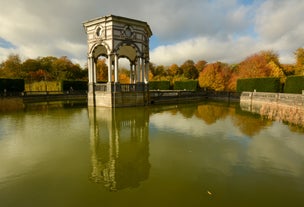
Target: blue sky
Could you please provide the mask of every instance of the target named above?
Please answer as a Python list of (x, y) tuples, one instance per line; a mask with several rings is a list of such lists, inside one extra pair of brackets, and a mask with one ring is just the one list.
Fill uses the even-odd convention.
[(12, 0), (8, 1), (0, 0), (2, 10), (0, 14), (0, 61), (5, 60), (9, 54), (14, 53), (19, 54), (22, 59), (33, 58), (40, 56), (67, 56), (74, 62), (84, 65), (86, 61), (86, 35), (82, 26), (82, 22), (94, 18), (112, 14), (146, 21), (151, 27), (153, 35), (150, 41), (150, 61), (156, 64), (170, 65), (174, 63), (180, 64), (189, 59), (196, 61), (203, 60), (210, 62), (220, 61), (230, 63), (236, 63), (261, 50), (273, 50), (279, 54), (282, 63), (291, 63), (295, 61), (293, 52), (300, 47), (304, 47), (304, 1), (300, 0), (169, 0), (110, 0), (67, 0), (63, 1), (59, 0)]

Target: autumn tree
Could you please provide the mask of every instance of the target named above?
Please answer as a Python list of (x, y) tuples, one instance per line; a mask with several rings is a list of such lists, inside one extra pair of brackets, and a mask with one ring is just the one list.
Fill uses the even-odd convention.
[(26, 75), (22, 70), (22, 63), (20, 58), (19, 55), (15, 54), (10, 54), (7, 59), (7, 60), (2, 63), (1, 66), (0, 70), (1, 70), (0, 74), (2, 78), (24, 78), (25, 74)]
[(39, 69), (35, 71), (30, 71), (28, 72), (28, 76), (30, 79), (30, 81), (45, 81), (49, 79), (49, 73), (47, 71), (40, 69)]
[(295, 67), (296, 71), (295, 71), (297, 75), (304, 75), (304, 48), (299, 48), (295, 51), (294, 55), (295, 53), (296, 59), (296, 63)]
[(279, 63), (277, 54), (270, 50), (268, 51), (261, 51), (250, 56), (240, 63), (238, 68), (239, 70), (239, 77), (242, 78), (251, 78), (266, 77), (270, 76), (271, 72), (271, 68), (268, 64), (272, 61), (273, 63), (278, 65)]
[(216, 62), (216, 63), (207, 64), (207, 65), (201, 73), (200, 72), (199, 79), (199, 83), (200, 87), (209, 89), (217, 91), (225, 91), (230, 90), (229, 86), (230, 82), (229, 82), (232, 75), (231, 70), (228, 65), (220, 62)]
[(280, 78), (280, 82), (283, 83), (285, 83), (286, 77), (283, 70), (279, 65), (272, 61), (271, 61), (267, 64), (267, 68), (268, 66), (271, 70), (270, 75), (272, 77), (276, 77)]
[(151, 72), (153, 76), (153, 80), (161, 80), (165, 78), (166, 78), (167, 72), (166, 74), (165, 66), (161, 65), (157, 65), (159, 66), (154, 66), (151, 68), (150, 69)]
[(26, 80), (33, 81), (49, 80), (50, 78), (50, 74), (45, 70), (43, 68), (39, 60), (37, 59), (26, 59), (22, 64), (22, 70), (27, 74), (25, 78)]
[(174, 77), (174, 76), (179, 74), (180, 70), (179, 72), (180, 69), (178, 65), (176, 64), (172, 64), (172, 65), (168, 67), (167, 74), (170, 76)]
[(125, 68), (121, 68), (119, 72), (119, 82), (123, 84), (129, 84), (130, 82), (130, 72), (129, 70)]
[(103, 82), (107, 82), (108, 78), (108, 67), (106, 63), (106, 59), (98, 59), (96, 65), (97, 81)]
[(285, 76), (295, 75), (295, 65), (293, 64), (281, 64), (283, 72), (284, 72)]

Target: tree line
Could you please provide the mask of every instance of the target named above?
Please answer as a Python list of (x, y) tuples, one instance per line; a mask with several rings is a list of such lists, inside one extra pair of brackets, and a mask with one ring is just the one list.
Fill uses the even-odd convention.
[(59, 58), (51, 56), (43, 57), (39, 57), (35, 59), (28, 59), (22, 62), (19, 55), (15, 54), (10, 54), (7, 59), (0, 64), (0, 78), (16, 78), (23, 79), (26, 81), (50, 81), (73, 80), (87, 80), (87, 69), (83, 69), (79, 64), (75, 64), (65, 56)]
[(281, 64), (279, 60), (279, 55), (272, 50), (263, 50), (249, 56), (239, 63), (235, 64), (229, 64), (218, 61), (219, 62), (209, 63), (204, 60), (200, 60), (195, 63), (193, 60), (187, 60), (181, 65), (173, 64), (167, 67), (161, 65), (157, 66), (152, 64), (150, 67), (150, 80), (169, 80), (172, 84), (176, 81), (187, 80), (198, 80), (200, 87), (211, 90), (220, 91), (236, 91), (236, 87), (237, 79), (242, 78), (251, 78), (274, 77), (280, 78), (281, 83), (284, 84), (287, 76), (296, 75), (304, 75), (304, 48), (298, 48), (294, 53), (296, 61), (296, 64)]
[[(244, 78), (279, 77), (283, 85), (287, 76), (296, 75), (304, 75), (304, 48), (298, 48), (294, 53), (296, 62), (293, 64), (284, 64), (280, 63), (278, 53), (272, 50), (263, 50), (249, 56), (240, 62), (235, 64), (230, 64), (218, 61), (219, 62), (209, 63), (203, 59), (196, 62), (192, 60), (187, 60), (180, 66), (174, 63), (170, 66), (158, 65), (150, 63), (149, 78), (150, 81), (158, 81), (162, 80), (169, 81), (173, 85), (175, 81), (198, 80), (200, 87), (210, 90), (221, 91), (235, 91), (237, 79)], [(87, 80), (87, 65), (82, 68), (79, 64), (75, 64), (65, 56), (59, 58), (51, 56), (45, 57), (39, 57), (35, 59), (28, 59), (22, 62), (18, 54), (10, 54), (7, 59), (0, 64), (0, 78), (20, 78), (26, 81), (50, 81), (73, 80)], [(108, 68), (105, 59), (98, 59), (96, 66), (98, 82), (106, 82), (108, 78)], [(119, 68), (119, 79), (121, 83), (129, 83), (130, 79), (130, 70), (126, 68)]]

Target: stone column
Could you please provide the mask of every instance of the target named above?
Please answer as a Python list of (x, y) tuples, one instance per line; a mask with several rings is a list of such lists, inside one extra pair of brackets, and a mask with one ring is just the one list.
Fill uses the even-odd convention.
[(108, 83), (111, 83), (112, 81), (112, 61), (111, 54), (109, 54), (108, 57), (107, 62), (108, 60), (107, 66), (108, 64)]
[(118, 54), (115, 54), (114, 59), (115, 59), (114, 68), (115, 69), (114, 74), (114, 80), (115, 78), (114, 82), (117, 83), (118, 83)]
[(137, 81), (137, 73), (138, 69), (137, 60), (134, 64), (133, 78), (133, 83), (135, 84)]
[(94, 58), (92, 58), (92, 62), (93, 74), (93, 80), (94, 84), (97, 83), (97, 76), (96, 67), (96, 63)]
[(137, 61), (137, 72), (136, 70), (137, 74), (137, 82), (141, 82), (141, 75), (140, 77), (142, 68), (141, 65), (141, 58), (139, 57)]
[(93, 83), (93, 78), (92, 71), (93, 73), (92, 68), (92, 62), (91, 64), (92, 60), (92, 57), (89, 56), (88, 59), (88, 80), (89, 84), (92, 83)]
[(141, 82), (145, 82), (145, 59), (143, 58), (141, 58)]
[(96, 77), (94, 67), (95, 69), (95, 64), (94, 59), (92, 55), (89, 55), (88, 58), (88, 81), (89, 79), (88, 86), (88, 106), (95, 106), (95, 89), (94, 84), (95, 86)]
[(146, 61), (145, 64), (145, 78), (144, 82), (147, 84), (149, 80), (149, 61)]
[(134, 82), (134, 78), (133, 69), (133, 65), (131, 61), (130, 63), (130, 84), (133, 84)]

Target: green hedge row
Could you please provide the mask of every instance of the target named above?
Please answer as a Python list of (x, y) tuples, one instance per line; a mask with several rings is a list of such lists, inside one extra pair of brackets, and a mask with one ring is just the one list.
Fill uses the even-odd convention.
[(169, 90), (170, 88), (170, 81), (150, 81), (149, 84), (149, 89), (152, 90)]
[(196, 91), (198, 87), (198, 81), (196, 80), (190, 80), (188, 81), (175, 81), (174, 86), (174, 90), (187, 90)]
[(88, 82), (86, 81), (77, 81), (65, 80), (63, 81), (62, 82), (62, 90), (65, 91), (72, 90), (83, 91), (87, 91), (88, 89)]
[(284, 93), (293, 93), (302, 94), (302, 90), (304, 90), (304, 76), (288, 76), (286, 80), (286, 81), (284, 89)]
[(248, 91), (252, 91), (256, 90), (258, 92), (280, 92), (281, 89), (280, 78), (277, 78), (271, 77), (269, 78), (257, 78), (239, 79), (237, 81), (237, 92)]
[(25, 83), (23, 79), (0, 79), (0, 92), (4, 92), (5, 89), (8, 92), (23, 92), (25, 88), (23, 87), (25, 87)]

